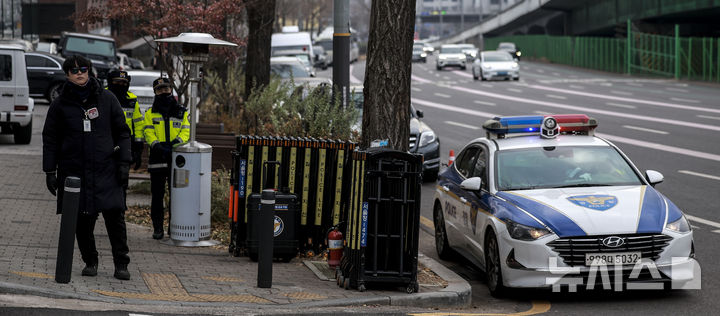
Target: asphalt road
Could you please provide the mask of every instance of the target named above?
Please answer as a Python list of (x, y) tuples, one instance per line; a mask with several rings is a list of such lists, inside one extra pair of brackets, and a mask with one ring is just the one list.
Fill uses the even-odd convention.
[[(464, 144), (475, 138), (484, 136), (481, 124), (493, 115), (525, 115), (555, 113), (584, 113), (599, 120), (598, 134), (619, 146), (641, 170), (657, 170), (665, 176), (665, 181), (656, 187), (689, 215), (693, 226), (697, 258), (702, 266), (702, 290), (631, 292), (598, 291), (572, 294), (560, 294), (541, 291), (520, 291), (506, 299), (495, 299), (489, 295), (480, 270), (461, 259), (444, 263), (473, 284), (473, 308), (455, 312), (509, 313), (550, 308), (550, 312), (563, 315), (590, 314), (626, 314), (630, 311), (644, 315), (713, 314), (718, 308), (720, 269), (713, 261), (719, 258), (717, 245), (720, 241), (720, 212), (713, 202), (720, 190), (720, 90), (717, 85), (612, 74), (558, 65), (521, 61), (521, 81), (474, 81), (470, 68), (464, 71), (456, 68), (437, 71), (432, 56), (427, 63), (413, 63), (412, 101), (416, 108), (425, 111), (424, 121), (435, 130), (441, 141), (442, 161), (446, 163), (450, 149), (458, 153)], [(423, 202), (422, 213), (425, 233), (421, 238), (421, 252), (436, 259), (432, 229), (432, 205), (435, 183), (425, 183), (423, 187)], [(351, 84), (361, 84), (364, 79), (364, 61), (351, 65)], [(332, 77), (331, 69), (317, 74)]]

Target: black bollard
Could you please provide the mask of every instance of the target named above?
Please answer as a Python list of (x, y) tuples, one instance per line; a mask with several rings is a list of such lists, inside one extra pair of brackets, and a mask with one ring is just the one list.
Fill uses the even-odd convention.
[(266, 189), (262, 191), (260, 210), (258, 217), (258, 225), (257, 229), (258, 235), (258, 269), (257, 286), (260, 288), (271, 288), (272, 284), (272, 265), (274, 241), (274, 217), (275, 195), (275, 191), (270, 189)]
[(62, 207), (61, 224), (59, 238), (56, 266), (55, 279), (57, 283), (69, 283), (71, 279), (76, 227), (79, 207), (80, 181), (79, 177), (66, 177), (64, 185), (63, 202)]

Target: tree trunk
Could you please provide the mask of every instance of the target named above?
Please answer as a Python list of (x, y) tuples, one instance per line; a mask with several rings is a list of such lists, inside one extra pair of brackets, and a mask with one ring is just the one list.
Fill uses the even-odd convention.
[(249, 30), (247, 50), (245, 82), (245, 101), (249, 98), (253, 88), (259, 88), (267, 86), (270, 80), (270, 62), (271, 38), (275, 14), (275, 0), (246, 0)]
[(364, 107), (363, 112), (361, 148), (367, 148), (374, 139), (387, 139), (389, 148), (405, 151), (409, 150), (410, 98), (411, 76), (411, 63), (415, 17), (416, 0), (386, 0), (372, 2), (370, 24), (370, 29), (364, 86)]

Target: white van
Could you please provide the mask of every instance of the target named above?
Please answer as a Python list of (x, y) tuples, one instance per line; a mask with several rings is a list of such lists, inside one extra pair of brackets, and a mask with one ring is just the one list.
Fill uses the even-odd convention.
[[(308, 62), (311, 68), (314, 55), (312, 41), (309, 32), (296, 32), (297, 28), (285, 27), (282, 29), (287, 32), (272, 34), (271, 41), (271, 57), (284, 56), (290, 56), (290, 55), (299, 57), (298, 53), (305, 55), (306, 53)], [(303, 56), (302, 60), (306, 60)]]
[(24, 51), (20, 46), (14, 45), (0, 45), (0, 134), (13, 134), (15, 143), (18, 144), (29, 144), (32, 136), (32, 114), (34, 107), (34, 102), (29, 96), (29, 88), (26, 69)]

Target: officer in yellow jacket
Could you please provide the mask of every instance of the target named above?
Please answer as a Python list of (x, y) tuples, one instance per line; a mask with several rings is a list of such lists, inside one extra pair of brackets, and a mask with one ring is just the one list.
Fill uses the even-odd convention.
[(108, 73), (108, 85), (107, 89), (113, 93), (118, 100), (125, 114), (125, 119), (126, 123), (130, 129), (131, 137), (131, 152), (135, 171), (141, 166), (141, 160), (144, 143), (144, 119), (139, 106), (136, 95), (128, 91), (131, 78), (129, 74), (125, 71), (114, 70)]
[[(164, 234), (163, 228), (164, 214), (164, 208), (163, 204), (166, 187), (169, 191), (170, 170), (172, 155), (172, 148), (188, 141), (190, 134), (190, 126), (188, 112), (184, 106), (178, 104), (173, 94), (168, 78), (158, 78), (153, 82), (153, 86), (155, 95), (153, 105), (144, 113), (144, 138), (150, 149), (148, 168), (151, 178), (151, 192), (152, 196), (151, 207), (151, 217), (153, 224), (154, 232), (152, 236), (155, 239), (162, 239)], [(170, 231), (168, 227), (168, 236)]]

